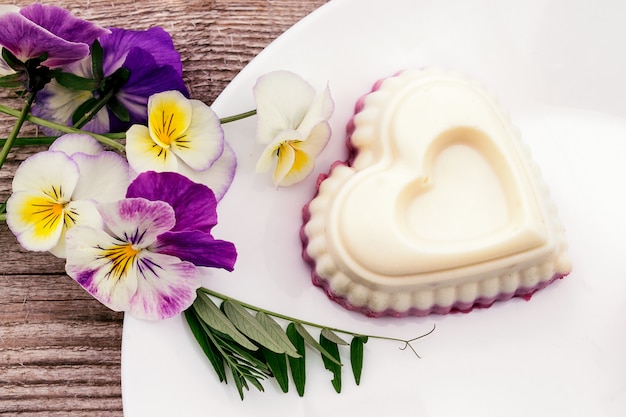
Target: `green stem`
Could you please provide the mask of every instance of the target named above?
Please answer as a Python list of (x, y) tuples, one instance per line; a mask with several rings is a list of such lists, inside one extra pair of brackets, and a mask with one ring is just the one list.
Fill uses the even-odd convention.
[(110, 90), (105, 96), (98, 100), (95, 106), (89, 111), (82, 116), (73, 126), (74, 127), (79, 129), (83, 127), (103, 108), (104, 108), (111, 98), (116, 94), (117, 90)]
[(345, 334), (355, 337), (356, 336), (362, 336), (375, 339), (393, 341), (402, 343), (405, 345), (403, 349), (407, 347), (411, 348), (416, 355), (419, 356), (412, 347), (410, 343), (429, 335), (435, 330), (435, 325), (431, 330), (426, 333), (410, 339), (403, 339), (377, 335), (369, 335), (360, 333), (356, 333), (342, 329), (321, 325), (316, 323), (298, 319), (272, 311), (261, 308), (241, 301), (201, 286), (198, 291), (225, 301), (230, 300), (234, 301), (246, 308), (257, 312), (261, 312), (271, 316), (291, 322), (299, 323), (308, 326), (320, 329), (324, 329), (325, 328), (334, 332)]
[(256, 115), (257, 112), (256, 109), (250, 111), (231, 116), (223, 118), (220, 119), (220, 124), (224, 124), (240, 120), (249, 117)]
[(28, 116), (29, 113), (36, 96), (36, 93), (30, 93), (24, 106), (20, 112), (16, 112), (17, 121), (0, 151), (0, 168), (3, 165), (15, 141), (20, 130)]
[[(114, 149), (122, 152), (125, 150), (125, 146), (107, 135), (98, 134), (56, 123), (30, 115), (26, 115), (24, 119), (36, 124), (65, 133), (77, 133), (86, 134), (91, 136), (100, 142)], [(0, 112), (19, 118), (22, 113), (7, 106), (0, 104)]]

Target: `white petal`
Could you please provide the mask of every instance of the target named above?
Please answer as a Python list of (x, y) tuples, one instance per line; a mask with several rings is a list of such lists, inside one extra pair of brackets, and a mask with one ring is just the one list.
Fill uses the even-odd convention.
[(179, 164), (178, 159), (170, 149), (164, 148), (154, 142), (150, 136), (149, 130), (146, 126), (140, 125), (134, 125), (126, 132), (126, 155), (131, 168), (138, 173), (149, 171), (163, 172), (166, 171), (176, 172)]
[(67, 248), (66, 272), (93, 296), (108, 307), (116, 311), (124, 311), (129, 308), (131, 297), (137, 292), (137, 279), (136, 264), (133, 259), (124, 252), (124, 246), (117, 240), (102, 230), (84, 226), (77, 226), (68, 231), (66, 240)]
[(103, 220), (97, 208), (97, 204), (93, 201), (89, 200), (82, 200), (78, 201), (73, 201), (67, 204), (65, 208), (64, 226), (57, 243), (50, 251), (54, 255), (60, 258), (66, 258), (66, 237), (67, 231), (76, 226), (80, 225), (85, 226), (89, 226), (100, 229), (103, 227)]
[(26, 159), (18, 168), (14, 176), (12, 184), (13, 192), (27, 190), (36, 191), (40, 191), (50, 195), (56, 194), (59, 201), (67, 202), (72, 194), (79, 179), (79, 170), (77, 165), (72, 159), (62, 152), (50, 151), (45, 151), (36, 154)]
[(103, 145), (91, 136), (86, 134), (65, 134), (56, 139), (50, 146), (48, 150), (55, 151), (59, 151), (63, 152), (69, 156), (71, 156), (76, 153), (84, 153), (90, 155), (96, 155), (104, 150)]
[(334, 110), (334, 102), (331, 96), (329, 87), (327, 86), (323, 93), (315, 98), (303, 120), (297, 128), (305, 137), (308, 136), (310, 131), (317, 125), (322, 122), (326, 122), (331, 116)]
[(222, 154), (224, 147), (224, 133), (218, 116), (205, 104), (197, 100), (191, 100), (192, 110), (192, 118), (189, 127), (184, 136), (172, 142), (172, 151), (189, 166), (194, 170), (201, 171), (208, 169)]
[(329, 123), (325, 122), (321, 122), (310, 131), (309, 136), (304, 140), (293, 144), (293, 146), (297, 149), (303, 150), (312, 157), (317, 157), (325, 147), (330, 139), (331, 135), (331, 129)]
[(298, 75), (287, 71), (275, 71), (260, 77), (253, 89), (257, 110), (257, 139), (262, 143), (270, 143), (279, 131), (287, 129), (295, 129), (300, 125), (312, 102), (315, 95), (315, 89)]
[(277, 132), (272, 142), (266, 146), (259, 159), (256, 166), (256, 173), (267, 172), (274, 165), (277, 155), (277, 153), (281, 145), (286, 142), (302, 140), (304, 139), (297, 130), (290, 129), (287, 129)]
[(217, 200), (221, 200), (228, 190), (234, 178), (236, 170), (237, 164), (236, 156), (233, 150), (227, 142), (224, 142), (224, 151), (220, 157), (208, 170), (202, 171), (195, 171), (180, 163), (179, 173), (187, 177), (194, 182), (206, 185), (213, 191)]
[(196, 296), (196, 291), (201, 284), (197, 268), (192, 263), (184, 262), (173, 256), (143, 251), (137, 259), (138, 286), (135, 294), (130, 301), (128, 312), (133, 316), (141, 319), (154, 320), (159, 320), (173, 317), (191, 306)]
[(104, 151), (95, 156), (82, 153), (75, 154), (73, 158), (79, 167), (81, 176), (72, 197), (77, 200), (88, 199), (93, 199), (100, 203), (104, 203), (116, 201), (125, 197), (128, 186), (130, 182), (129, 170), (129, 166), (126, 160), (114, 152), (110, 151)]
[(6, 221), (9, 228), (15, 235), (20, 243), (25, 249), (33, 251), (47, 251), (53, 248), (58, 242), (62, 234), (64, 217), (63, 205), (44, 193), (29, 190), (14, 192), (7, 202), (6, 211)]

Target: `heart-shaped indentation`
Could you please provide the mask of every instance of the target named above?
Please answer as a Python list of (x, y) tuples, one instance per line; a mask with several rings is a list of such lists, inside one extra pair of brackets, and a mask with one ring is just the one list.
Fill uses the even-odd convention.
[[(455, 288), (459, 285), (479, 282), (550, 263), (559, 264), (542, 275), (543, 282), (568, 272), (569, 264), (565, 259), (562, 232), (556, 221), (545, 191), (538, 183), (535, 169), (508, 118), (493, 98), (478, 86), (462, 77), (434, 71), (413, 71), (385, 80), (378, 89), (363, 100), (363, 109), (353, 118), (354, 130), (350, 138), (358, 153), (351, 166), (336, 168), (320, 186), (318, 195), (309, 206), (311, 219), (304, 229), (307, 252), (315, 264), (314, 279), (335, 296), (350, 298), (352, 293), (360, 293), (357, 302), (372, 308), (366, 300), (374, 298), (379, 305), (395, 311), (395, 306), (379, 302), (381, 298), (397, 298), (403, 292), (417, 297), (423, 289)], [(482, 297), (478, 290), (474, 299)]]

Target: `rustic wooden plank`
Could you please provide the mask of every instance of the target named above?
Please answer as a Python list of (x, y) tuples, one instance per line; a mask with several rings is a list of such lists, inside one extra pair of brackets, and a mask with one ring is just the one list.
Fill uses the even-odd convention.
[[(72, 280), (64, 274), (64, 261), (46, 253), (34, 253), (23, 250), (5, 224), (0, 224), (0, 250), (3, 255), (0, 261), (0, 415), (27, 417), (122, 416), (120, 373), (122, 314), (110, 311), (88, 295)], [(147, 0), (91, 0), (87, 2), (54, 1), (42, 0), (48, 4), (55, 4), (68, 9), (78, 16), (94, 21), (102, 25), (138, 29), (161, 26), (172, 34), (174, 43), (183, 60), (185, 81), (193, 97), (210, 104), (240, 70), (270, 42), (292, 25), (327, 0), (169, 0), (166, 6)], [(26, 157), (45, 148), (15, 148), (0, 171), (0, 199), (6, 199), (10, 193), (12, 173)], [(17, 109), (23, 104), (11, 91), (0, 91), (0, 102)], [(15, 119), (0, 114), (0, 136), (7, 134)], [(21, 134), (36, 135), (39, 129), (28, 123)], [(13, 1), (20, 6), (28, 5), (32, 0)]]

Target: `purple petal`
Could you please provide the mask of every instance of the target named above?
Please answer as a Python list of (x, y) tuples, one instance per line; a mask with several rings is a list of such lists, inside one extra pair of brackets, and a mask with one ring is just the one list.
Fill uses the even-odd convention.
[(116, 28), (111, 29), (111, 34), (100, 38), (104, 53), (103, 66), (105, 74), (110, 75), (122, 66), (130, 71), (130, 77), (126, 84), (121, 88), (116, 97), (130, 112), (130, 122), (122, 122), (109, 111), (110, 124), (109, 131), (121, 131), (126, 130), (133, 124), (147, 124), (147, 104), (149, 96), (164, 91), (177, 90), (189, 98), (189, 94), (182, 78), (182, 64), (180, 55), (175, 49), (170, 35), (158, 26), (145, 31), (133, 31)]
[(30, 59), (38, 57), (45, 53), (48, 53), (48, 59), (43, 63), (49, 67), (59, 67), (76, 61), (81, 59), (89, 54), (89, 45), (82, 43), (74, 43), (63, 39), (42, 28), (18, 13), (8, 13), (0, 16), (0, 45), (12, 52), (18, 59), (24, 62)]
[[(173, 67), (181, 78), (182, 76), (182, 65), (180, 54), (176, 51), (171, 37), (166, 31), (159, 27), (155, 27), (145, 31), (134, 31), (117, 28), (111, 28), (111, 34), (101, 37), (100, 41), (105, 53), (103, 65), (105, 74), (109, 75), (121, 66), (126, 59), (127, 54), (134, 48), (138, 48), (147, 52), (153, 57), (155, 63), (159, 66), (167, 65)], [(136, 65), (141, 66), (143, 62), (137, 62)]]
[(178, 257), (182, 260), (187, 261), (199, 266), (222, 268), (232, 272), (237, 256), (236, 248), (233, 243), (214, 239), (210, 234), (197, 231), (170, 232), (166, 232), (157, 237), (157, 241), (152, 250), (156, 252)]
[(98, 37), (108, 34), (110, 31), (92, 23), (78, 18), (73, 15), (68, 11), (59, 7), (51, 5), (34, 4), (21, 8), (20, 13), (28, 19), (51, 32), (61, 38), (71, 42), (80, 43), (84, 43), (90, 46)]
[(171, 231), (196, 230), (207, 233), (217, 224), (217, 201), (213, 192), (208, 187), (193, 182), (183, 175), (171, 172), (158, 173), (151, 171), (140, 174), (130, 185), (126, 193), (127, 198), (139, 197), (154, 201), (163, 201), (167, 203), (173, 208), (176, 215), (176, 224)]
[(49, 67), (60, 67), (81, 59), (89, 54), (89, 47), (97, 37), (109, 33), (109, 31), (84, 20), (76, 18), (68, 11), (56, 6), (46, 6), (39, 3), (24, 7), (18, 12), (6, 13), (0, 16), (0, 44), (12, 52), (16, 57), (24, 62), (29, 59), (37, 57), (45, 53), (49, 54), (44, 64)]
[(155, 241), (156, 237), (162, 233), (171, 229), (175, 223), (175, 216), (171, 207), (162, 201), (150, 201), (146, 199), (138, 198), (129, 198), (113, 203), (100, 205), (98, 209), (107, 227), (111, 234), (123, 242), (130, 243), (139, 247), (146, 247)]
[(149, 97), (157, 93), (174, 90), (179, 91), (187, 98), (189, 95), (183, 80), (174, 68), (168, 65), (160, 65), (156, 63), (152, 55), (147, 51), (137, 48), (132, 48), (128, 54), (123, 66), (130, 70), (130, 77), (126, 84), (122, 87), (116, 97), (130, 111), (130, 123), (121, 123), (111, 113), (111, 131), (123, 131), (133, 124), (147, 124), (147, 105)]

